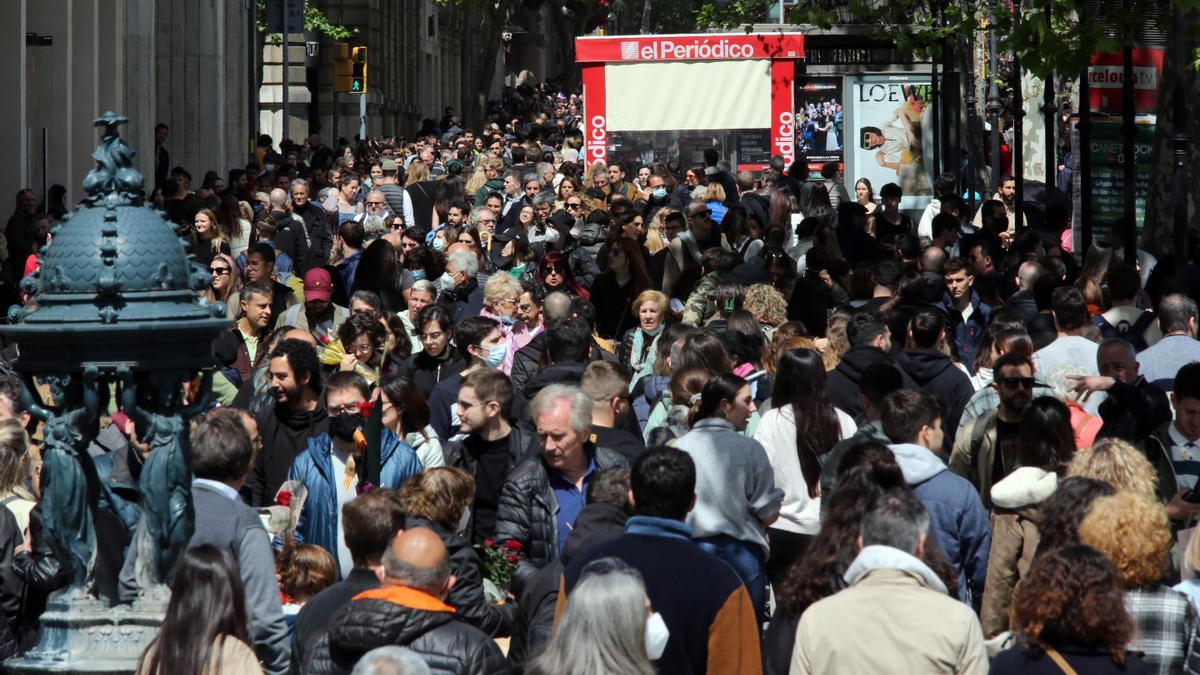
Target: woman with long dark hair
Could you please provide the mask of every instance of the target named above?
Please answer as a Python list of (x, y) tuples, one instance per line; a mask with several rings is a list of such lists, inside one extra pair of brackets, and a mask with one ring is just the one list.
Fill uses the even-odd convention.
[(608, 339), (620, 338), (626, 329), (633, 325), (634, 320), (629, 310), (634, 298), (650, 288), (651, 283), (646, 271), (641, 248), (634, 240), (624, 237), (617, 237), (609, 241), (607, 270), (595, 277), (590, 293), (596, 310), (596, 332), (602, 337)]
[(772, 408), (762, 417), (754, 437), (766, 449), (774, 470), (775, 485), (784, 492), (780, 517), (770, 530), (771, 557), (768, 563), (768, 576), (775, 585), (780, 582), (787, 568), (800, 555), (820, 529), (820, 491), (821, 455), (829, 451), (837, 442), (854, 434), (857, 428), (851, 417), (833, 406), (830, 400), (824, 364), (818, 352), (806, 349), (796, 349), (783, 353), (779, 360), (772, 395)]
[(381, 298), (383, 312), (397, 313), (406, 307), (400, 284), (401, 278), (399, 260), (394, 247), (386, 239), (377, 239), (365, 248), (360, 259), (354, 281), (354, 290), (365, 290), (374, 292)]
[(1022, 415), (1017, 442), (1017, 460), (1019, 467), (991, 487), (992, 519), (992, 538), (982, 604), (981, 621), (986, 637), (992, 637), (1009, 629), (1008, 611), (1015, 584), (1028, 573), (1038, 546), (1041, 505), (1054, 494), (1058, 481), (1075, 451), (1075, 440), (1068, 409), (1061, 401), (1051, 397), (1039, 397), (1030, 402)]
[(171, 589), (171, 599), (157, 636), (142, 654), (137, 671), (138, 675), (169, 675), (180, 674), (239, 675), (259, 674), (263, 672), (251, 647), (244, 591), (236, 562), (228, 552), (211, 545), (202, 545), (187, 550), (177, 564)]
[(696, 472), (696, 502), (686, 518), (694, 539), (701, 548), (728, 563), (738, 574), (746, 586), (760, 622), (766, 619), (765, 605), (767, 596), (765, 566), (769, 549), (765, 528), (777, 518), (783, 494), (773, 483), (773, 472), (765, 451), (759, 443), (743, 434), (756, 407), (748, 383), (742, 378), (731, 373), (722, 373), (707, 381), (701, 390), (699, 404), (693, 411), (690, 431), (674, 441), (673, 446), (688, 453), (694, 461)]
[(445, 465), (443, 450), (440, 441), (430, 423), (430, 412), (427, 401), (413, 381), (406, 377), (395, 375), (384, 378), (379, 385), (382, 396), (382, 423), (413, 448), (425, 470)]
[[(849, 449), (838, 463), (837, 480), (827, 499), (821, 529), (804, 555), (788, 569), (784, 580), (774, 586), (776, 609), (764, 638), (763, 655), (764, 672), (768, 675), (788, 674), (799, 618), (809, 606), (847, 587), (844, 575), (860, 551), (858, 540), (863, 518), (876, 500), (889, 492), (909, 489), (893, 453), (882, 442), (866, 441)], [(951, 597), (957, 597), (957, 573), (945, 555), (930, 539), (926, 543), (922, 560), (946, 586)]]

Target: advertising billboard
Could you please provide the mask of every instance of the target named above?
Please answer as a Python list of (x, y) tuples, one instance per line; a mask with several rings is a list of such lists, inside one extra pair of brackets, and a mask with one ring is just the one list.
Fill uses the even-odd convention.
[(925, 167), (924, 156), (927, 134), (931, 134), (928, 111), (932, 88), (929, 75), (913, 74), (909, 75), (870, 75), (852, 78), (849, 88), (853, 127), (847, 132), (847, 144), (852, 155), (854, 175), (846, 179), (868, 178), (877, 191), (886, 183), (898, 183), (906, 197), (932, 196), (931, 180)]
[(845, 143), (845, 117), (842, 77), (797, 77), (794, 98), (796, 127), (795, 132), (796, 156), (807, 159), (810, 172), (819, 172), (821, 165), (827, 162), (842, 163)]

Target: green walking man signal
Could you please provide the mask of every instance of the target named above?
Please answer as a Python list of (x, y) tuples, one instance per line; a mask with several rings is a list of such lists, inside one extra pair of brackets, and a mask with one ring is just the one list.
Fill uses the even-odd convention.
[(335, 49), (334, 68), (334, 87), (336, 92), (362, 94), (367, 91), (367, 47), (357, 47), (349, 48), (343, 44), (338, 44)]

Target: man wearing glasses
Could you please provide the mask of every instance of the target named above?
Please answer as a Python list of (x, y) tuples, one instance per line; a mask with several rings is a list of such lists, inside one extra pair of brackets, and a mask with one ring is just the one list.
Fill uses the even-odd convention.
[(366, 208), (362, 213), (356, 215), (353, 220), (360, 223), (365, 223), (366, 218), (375, 216), (387, 219), (393, 216), (393, 212), (390, 210), (386, 197), (382, 191), (378, 189), (374, 189), (367, 195), (365, 204)]
[(958, 431), (949, 462), (949, 469), (975, 485), (986, 507), (990, 508), (991, 487), (1018, 466), (1016, 456), (1021, 416), (1033, 397), (1034, 381), (1034, 364), (1028, 357), (1012, 351), (999, 357), (994, 364), (994, 378), (992, 386), (999, 395), (999, 404), (996, 410), (984, 414), (965, 425)]

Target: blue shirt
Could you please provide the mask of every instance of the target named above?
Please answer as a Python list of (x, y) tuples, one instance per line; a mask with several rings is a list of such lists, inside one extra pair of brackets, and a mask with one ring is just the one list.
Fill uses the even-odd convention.
[(587, 469), (579, 488), (563, 477), (560, 472), (552, 468), (548, 469), (548, 477), (550, 485), (554, 492), (558, 505), (556, 516), (558, 550), (561, 551), (567, 538), (573, 529), (574, 524), (586, 502), (586, 495), (588, 483), (592, 474), (596, 471), (595, 458), (589, 455)]

